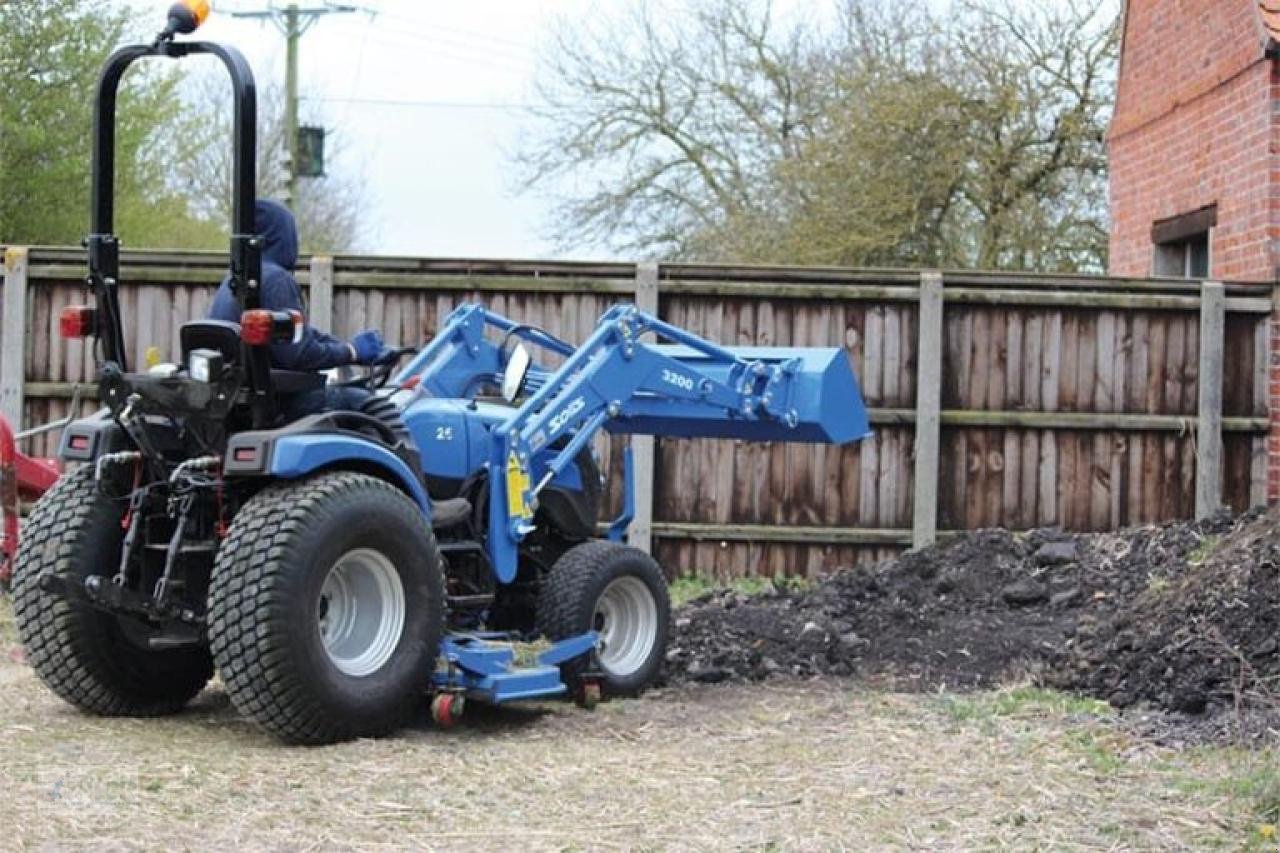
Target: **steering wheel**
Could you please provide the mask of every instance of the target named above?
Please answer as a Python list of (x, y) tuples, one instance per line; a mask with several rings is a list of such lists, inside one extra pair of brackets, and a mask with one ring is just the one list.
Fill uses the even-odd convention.
[(414, 347), (403, 347), (401, 348), (391, 348), (383, 358), (369, 366), (365, 375), (340, 383), (343, 387), (364, 387), (371, 391), (376, 391), (386, 386), (396, 369), (399, 363), (405, 356), (417, 354), (418, 349)]

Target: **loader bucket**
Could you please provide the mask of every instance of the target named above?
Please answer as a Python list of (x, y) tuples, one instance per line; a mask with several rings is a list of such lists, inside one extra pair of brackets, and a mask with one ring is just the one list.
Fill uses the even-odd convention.
[[(870, 436), (869, 415), (845, 351), (835, 348), (727, 347), (723, 350), (749, 363), (761, 363), (767, 372), (781, 367), (781, 376), (770, 384), (755, 413), (726, 413), (720, 407), (686, 401), (674, 406), (670, 400), (636, 397), (625, 407), (625, 415), (605, 425), (610, 432), (677, 437), (733, 438), (754, 441), (805, 442), (843, 444)], [(734, 364), (685, 346), (660, 344), (652, 349), (689, 367), (692, 374), (728, 383)]]

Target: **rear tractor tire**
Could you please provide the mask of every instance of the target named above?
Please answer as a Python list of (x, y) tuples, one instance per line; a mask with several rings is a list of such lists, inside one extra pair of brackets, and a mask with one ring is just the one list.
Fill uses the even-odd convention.
[(666, 581), (658, 564), (651, 557), (638, 549), (608, 541), (591, 541), (574, 546), (559, 559), (543, 581), (538, 602), (538, 629), (554, 642), (594, 630), (601, 636), (595, 652), (560, 665), (561, 676), (573, 696), (584, 703), (600, 697), (639, 695), (658, 677), (665, 657), (670, 623), (670, 604)]
[(82, 710), (99, 715), (148, 717), (176, 713), (198, 694), (213, 674), (208, 650), (200, 647), (153, 650), (147, 641), (154, 630), (141, 620), (102, 612), (83, 602), (41, 588), (40, 579), (45, 573), (78, 586), (90, 575), (114, 576), (122, 546), (122, 504), (99, 491), (91, 465), (66, 473), (39, 501), (23, 529), (15, 566), (13, 590), (16, 626), (28, 660), (38, 677), (58, 696)]
[(416, 505), (398, 489), (374, 477), (340, 471), (271, 486), (256, 496), (238, 513), (217, 558), (209, 593), (209, 632), (214, 661), (236, 709), (287, 743), (316, 744), (388, 734), (405, 723), (418, 703), (425, 701), (438, 654), (444, 620), (444, 588), (441, 556), (430, 527)]

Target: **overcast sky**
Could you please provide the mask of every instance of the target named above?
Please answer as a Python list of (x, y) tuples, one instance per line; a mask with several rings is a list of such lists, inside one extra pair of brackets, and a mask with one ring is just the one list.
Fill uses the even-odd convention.
[[(365, 235), (366, 249), (382, 254), (512, 257), (548, 257), (554, 250), (543, 237), (547, 225), (548, 201), (519, 193), (509, 154), (530, 117), (521, 108), (529, 103), (539, 44), (558, 15), (596, 14), (594, 0), (480, 0), (476, 3), (411, 0), (348, 0), (377, 14), (331, 14), (318, 19), (301, 41), (300, 65), (303, 95), (320, 103), (304, 103), (303, 115), (317, 113), (340, 134), (342, 151), (330, 168), (352, 170), (365, 177), (374, 218)], [(223, 0), (199, 35), (234, 44), (247, 54), (258, 76), (284, 78), (284, 38), (269, 22), (235, 18), (229, 13), (267, 8), (267, 1)], [(569, 253), (600, 257), (599, 249)], [(304, 0), (302, 6), (325, 4)]]
[[(522, 131), (531, 131), (534, 122), (528, 112), (538, 58), (559, 19), (574, 21), (615, 13), (623, 4), (618, 0), (340, 0), (373, 13), (328, 14), (318, 19), (300, 42), (303, 117), (317, 117), (338, 136), (337, 156), (330, 152), (330, 169), (364, 176), (372, 219), (365, 228), (363, 249), (380, 254), (486, 257), (604, 257), (607, 253), (595, 246), (556, 248), (545, 237), (552, 216), (550, 199), (520, 192), (511, 156)], [(247, 54), (258, 76), (284, 85), (284, 39), (274, 25), (266, 21), (233, 17), (233, 13), (285, 6), (288, 0), (214, 0), (214, 13), (199, 36), (234, 44)], [(779, 11), (807, 16), (834, 9), (833, 0), (775, 0)], [(326, 5), (325, 0), (298, 0), (302, 7)]]

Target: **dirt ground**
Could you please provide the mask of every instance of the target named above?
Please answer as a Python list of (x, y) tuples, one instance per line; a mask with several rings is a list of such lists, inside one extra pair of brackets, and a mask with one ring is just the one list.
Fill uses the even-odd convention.
[(880, 693), (846, 680), (674, 687), (586, 712), (567, 704), (469, 713), (462, 727), (442, 732), (425, 720), (396, 738), (309, 749), (282, 747), (237, 718), (220, 689), (212, 687), (184, 715), (162, 720), (97, 719), (74, 712), (43, 689), (18, 656), (5, 602), (0, 602), (0, 783), (5, 849), (370, 849), (404, 847), (469, 850), (703, 849), (1160, 849), (1275, 849), (1270, 827), (1280, 816), (1280, 755), (1265, 749), (1163, 747), (1103, 703), (1027, 687), (962, 694)]

